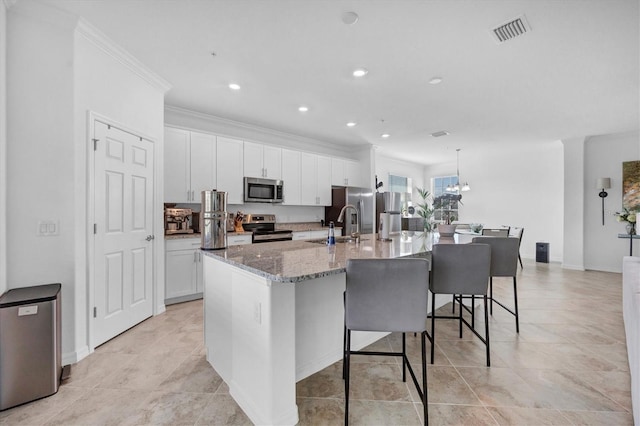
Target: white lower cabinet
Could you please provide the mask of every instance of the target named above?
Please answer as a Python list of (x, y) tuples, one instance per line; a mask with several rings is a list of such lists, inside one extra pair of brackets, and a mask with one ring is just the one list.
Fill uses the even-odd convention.
[(293, 232), (293, 240), (312, 240), (324, 238), (328, 238), (328, 229), (326, 230), (319, 230), (299, 231)]
[(202, 254), (200, 248), (201, 242), (199, 238), (184, 238), (184, 239), (165, 240), (165, 305), (187, 301), (202, 298), (203, 285), (202, 270)]
[[(183, 302), (202, 298), (203, 288), (202, 259), (203, 254), (200, 248), (201, 244), (200, 238), (183, 238), (165, 240), (165, 305)], [(239, 235), (227, 235), (227, 245), (232, 246), (252, 243), (252, 234), (243, 234)]]
[(227, 235), (227, 245), (230, 246), (239, 245), (252, 244), (252, 234), (241, 234), (239, 235)]

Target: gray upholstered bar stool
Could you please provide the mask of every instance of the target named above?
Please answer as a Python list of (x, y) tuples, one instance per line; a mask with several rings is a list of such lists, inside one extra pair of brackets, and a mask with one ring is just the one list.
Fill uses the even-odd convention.
[[(424, 425), (428, 425), (428, 410), (426, 368), (426, 328), (429, 262), (422, 258), (394, 259), (351, 259), (347, 261), (346, 270), (345, 315), (345, 328), (346, 332), (344, 357), (345, 393), (345, 426), (349, 419), (349, 397), (350, 357), (355, 354), (370, 355), (401, 356), (403, 369), (402, 380), (406, 382), (407, 367), (423, 404)], [(402, 332), (402, 352), (351, 351), (351, 331)], [(420, 332), (422, 347), (422, 385), (420, 385), (406, 355), (405, 332)]]
[[(490, 367), (490, 343), (488, 321), (487, 298), (487, 292), (491, 259), (491, 246), (484, 244), (437, 244), (433, 246), (432, 254), (431, 275), (429, 289), (433, 295), (432, 299), (431, 318), (431, 361), (433, 365), (435, 352), (435, 318), (459, 319), (459, 334), (462, 338), (462, 327), (464, 323), (486, 346), (486, 364)], [(485, 337), (481, 336), (475, 329), (463, 316), (463, 308), (459, 309), (459, 316), (453, 316), (435, 315), (435, 298), (436, 294), (450, 294), (454, 296), (454, 301), (459, 301), (461, 305), (463, 296), (482, 296), (484, 300), (485, 320)]]
[[(472, 241), (474, 243), (487, 244), (491, 246), (491, 264), (489, 286), (490, 314), (493, 315), (493, 301), (510, 313), (515, 316), (516, 326), (516, 330), (519, 334), (519, 320), (517, 290), (517, 278), (516, 280), (519, 251), (519, 239), (511, 237), (474, 237)], [(512, 277), (513, 281), (514, 301), (514, 310), (512, 310), (493, 297), (493, 277)]]

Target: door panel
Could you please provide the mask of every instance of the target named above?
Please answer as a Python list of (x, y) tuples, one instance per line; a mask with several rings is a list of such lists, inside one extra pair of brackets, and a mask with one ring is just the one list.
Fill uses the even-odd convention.
[(94, 189), (95, 195), (94, 214), (96, 226), (94, 237), (94, 265), (93, 286), (94, 326), (92, 330), (92, 343), (94, 347), (110, 339), (152, 315), (153, 253), (153, 239), (147, 237), (153, 233), (153, 200), (154, 146), (152, 142), (97, 121), (94, 127), (94, 138), (98, 141), (94, 156)]

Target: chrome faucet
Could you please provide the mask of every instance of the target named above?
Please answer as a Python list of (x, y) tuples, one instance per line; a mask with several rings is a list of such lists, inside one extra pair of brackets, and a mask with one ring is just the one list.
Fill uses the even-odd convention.
[(355, 239), (358, 243), (360, 239), (360, 215), (359, 211), (354, 205), (348, 204), (342, 208), (338, 217), (337, 222), (343, 222), (343, 219), (345, 211), (349, 208), (353, 209), (355, 211), (356, 217), (356, 232), (351, 232), (351, 237)]

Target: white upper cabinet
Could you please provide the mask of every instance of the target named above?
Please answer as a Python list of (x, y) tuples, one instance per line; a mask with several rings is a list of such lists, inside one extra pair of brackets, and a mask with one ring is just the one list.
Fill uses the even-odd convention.
[(243, 179), (244, 175), (243, 166), (243, 141), (219, 136), (217, 138), (217, 165), (216, 170), (217, 186), (217, 190), (227, 192), (227, 204), (243, 204)]
[(331, 158), (319, 155), (307, 153), (301, 153), (301, 205), (312, 205), (325, 206), (331, 204)]
[(250, 177), (277, 179), (282, 179), (282, 161), (281, 157), (282, 149), (277, 147), (249, 142), (244, 142), (244, 172), (245, 176)]
[(167, 127), (165, 131), (164, 142), (164, 201), (178, 203), (194, 203), (200, 201), (200, 191), (213, 188), (216, 184), (215, 166), (216, 162), (216, 136), (198, 133), (185, 130)]
[(331, 158), (331, 184), (338, 186), (356, 186), (354, 187), (362, 186), (363, 183), (361, 179), (361, 169), (359, 161), (337, 158)]
[(286, 149), (282, 149), (282, 179), (284, 183), (284, 205), (301, 205), (301, 195), (302, 191), (301, 186), (301, 152)]
[(165, 128), (164, 137), (164, 202), (185, 203), (190, 201), (190, 186), (189, 177), (190, 171), (189, 158), (190, 132), (178, 129), (170, 128)]
[(192, 201), (199, 203), (201, 202), (201, 191), (215, 189), (216, 185), (216, 159), (217, 155), (216, 142), (216, 136), (208, 134), (204, 134), (195, 132), (191, 132), (190, 157), (190, 173), (192, 197)]

